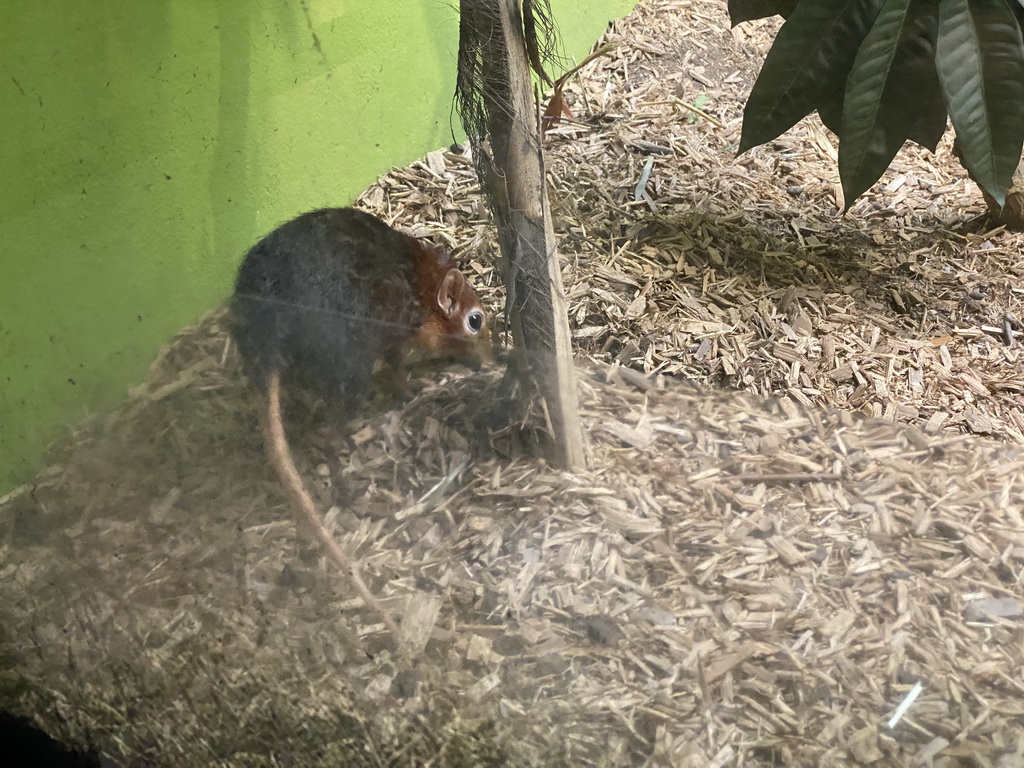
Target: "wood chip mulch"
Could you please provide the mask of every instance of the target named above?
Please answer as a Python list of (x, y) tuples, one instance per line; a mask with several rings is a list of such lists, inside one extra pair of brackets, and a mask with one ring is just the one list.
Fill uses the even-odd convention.
[[(906, 148), (880, 183), (840, 217), (833, 139), (811, 118), (769, 146), (735, 159), (743, 101), (777, 24), (768, 20), (729, 30), (723, 2), (646, 0), (608, 32), (617, 48), (585, 68), (570, 90), (576, 119), (547, 135), (549, 170), (592, 462), (586, 473), (561, 473), (535, 457), (545, 421), (505, 398), (501, 370), (425, 372), (411, 400), (379, 403), (343, 427), (300, 398), (288, 405), (294, 454), (334, 533), (400, 626), (413, 660), (402, 661), (381, 622), (297, 530), (263, 456), (252, 401), (217, 311), (173, 340), (118, 411), (81, 426), (35, 481), (0, 501), (0, 706), (36, 716), (52, 733), (93, 743), (127, 765), (247, 765), (942, 766), (1024, 767), (1024, 394), (1019, 319), (1024, 298), (1019, 235), (984, 228), (981, 197), (944, 145), (936, 156)], [(441, 149), (371, 186), (359, 205), (454, 248), (499, 316), (502, 298), (493, 234), (467, 157)]]

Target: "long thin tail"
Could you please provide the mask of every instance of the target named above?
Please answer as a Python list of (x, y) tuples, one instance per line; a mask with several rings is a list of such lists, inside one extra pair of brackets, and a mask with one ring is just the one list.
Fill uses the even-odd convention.
[(316, 508), (291, 457), (285, 434), (280, 405), (280, 373), (276, 370), (271, 372), (268, 380), (266, 417), (261, 419), (266, 443), (272, 464), (284, 486), (299, 523), (308, 525), (328, 555), (342, 571), (348, 575), (367, 606), (376, 611), (395, 638), (399, 652), (402, 647), (402, 638), (397, 625), (363, 581), (355, 563), (349, 559), (328, 530)]

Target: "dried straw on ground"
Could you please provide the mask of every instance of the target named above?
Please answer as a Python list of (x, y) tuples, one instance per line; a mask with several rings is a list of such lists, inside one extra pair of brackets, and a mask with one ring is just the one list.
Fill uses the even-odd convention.
[[(337, 425), (323, 424), (316, 404), (291, 403), (293, 451), (339, 539), (400, 625), (416, 661), (403, 666), (378, 618), (299, 534), (265, 461), (247, 388), (216, 313), (169, 345), (119, 411), (78, 430), (32, 487), (0, 504), (0, 702), (139, 765), (388, 765), (766, 765), (1021, 766), (1024, 728), (1022, 605), (1024, 453), (1020, 343), (1003, 333), (1003, 315), (1020, 316), (1019, 236), (976, 228), (983, 203), (948, 154), (903, 153), (883, 184), (838, 218), (830, 140), (807, 126), (735, 161), (741, 103), (768, 37), (761, 23), (729, 33), (722, 4), (647, 2), (613, 30), (617, 51), (586, 68), (575, 90), (578, 119), (549, 136), (555, 209), (581, 360), (581, 392), (594, 462), (589, 472), (566, 476), (532, 457), (545, 423), (504, 399), (500, 372), (434, 374), (410, 402), (379, 403), (352, 423), (338, 453)], [(466, 158), (440, 151), (381, 180), (361, 200), (365, 207), (453, 245), (498, 307), (492, 237)]]

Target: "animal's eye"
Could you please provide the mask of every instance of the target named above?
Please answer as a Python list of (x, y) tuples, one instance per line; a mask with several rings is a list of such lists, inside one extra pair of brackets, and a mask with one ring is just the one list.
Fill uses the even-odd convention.
[(484, 316), (482, 312), (478, 310), (474, 310), (467, 316), (466, 325), (471, 334), (478, 334), (483, 327), (484, 321)]

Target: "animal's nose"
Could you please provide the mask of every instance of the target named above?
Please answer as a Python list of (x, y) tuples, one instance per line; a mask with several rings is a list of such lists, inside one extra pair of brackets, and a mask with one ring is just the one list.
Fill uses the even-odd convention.
[(474, 346), (474, 353), (472, 366), (475, 370), (479, 370), (483, 365), (492, 363), (494, 360), (494, 356), (491, 337), (489, 331), (485, 330), (477, 340), (477, 342)]

